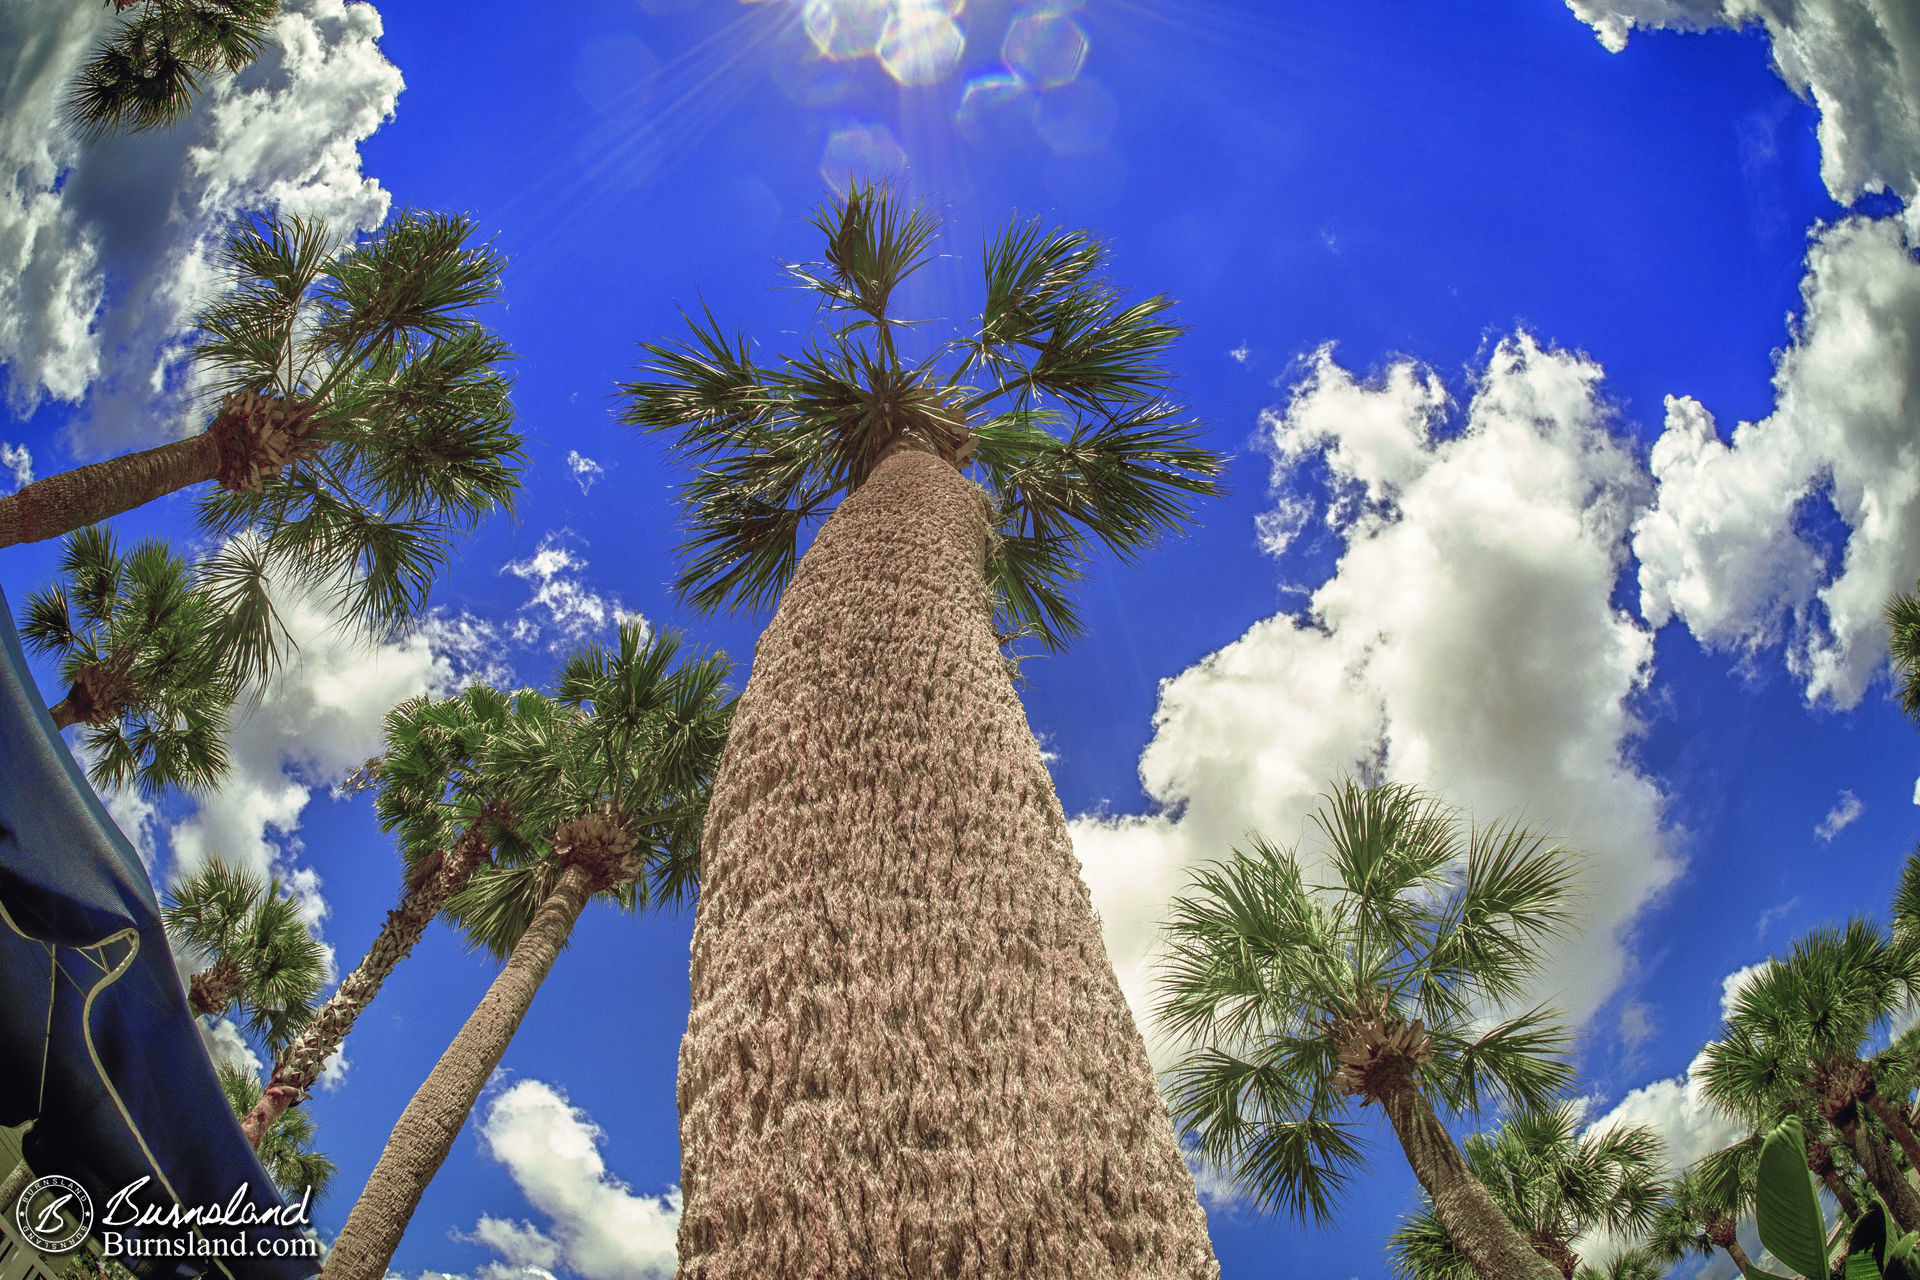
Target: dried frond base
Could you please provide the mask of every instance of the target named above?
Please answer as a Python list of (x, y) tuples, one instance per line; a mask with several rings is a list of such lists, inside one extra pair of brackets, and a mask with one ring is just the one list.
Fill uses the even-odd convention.
[(1218, 1274), (1189, 1172), (1107, 954), (1049, 776), (1000, 658), (983, 578), (987, 521), (976, 489), (932, 452), (899, 449), (840, 507), (809, 550), (758, 649), (709, 808), (692, 964), (692, 1008), (679, 1071), (684, 1203), (679, 1236), (681, 1280), (757, 1280), (999, 1277), (1210, 1280)]
[(216, 481), (228, 491), (243, 492), (258, 489), (264, 480), (278, 474), (283, 467), (311, 455), (315, 448), (309, 437), (313, 410), (311, 405), (246, 390), (228, 393), (210, 429), (219, 450)]
[(1419, 1069), (1434, 1056), (1434, 1049), (1420, 1018), (1406, 1022), (1384, 1014), (1358, 1020), (1343, 1028), (1338, 1036), (1340, 1065), (1331, 1081), (1341, 1093), (1371, 1102), (1383, 1102), (1397, 1084), (1418, 1074)]
[(556, 854), (562, 866), (578, 865), (587, 871), (596, 892), (633, 877), (640, 870), (635, 863), (636, 839), (624, 822), (601, 812), (595, 812), (563, 822), (555, 831), (552, 842)]

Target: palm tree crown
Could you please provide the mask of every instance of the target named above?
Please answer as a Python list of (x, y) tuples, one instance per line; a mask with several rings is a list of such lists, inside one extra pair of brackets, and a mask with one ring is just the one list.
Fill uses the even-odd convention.
[(688, 319), (691, 335), (672, 345), (645, 344), (651, 380), (622, 384), (623, 422), (667, 436), (676, 455), (698, 469), (680, 495), (690, 530), (676, 587), (699, 608), (761, 607), (778, 598), (798, 563), (801, 539), (895, 447), (919, 447), (976, 470), (991, 502), (997, 533), (988, 572), (1005, 635), (1031, 634), (1058, 648), (1082, 630), (1065, 588), (1077, 579), (1089, 537), (1128, 558), (1189, 518), (1192, 498), (1219, 494), (1223, 459), (1196, 444), (1200, 429), (1166, 399), (1171, 378), (1159, 362), (1182, 330), (1163, 318), (1172, 303), (1159, 295), (1127, 306), (1102, 276), (1109, 251), (1085, 232), (1043, 231), (1037, 222), (1010, 224), (985, 251), (985, 303), (971, 330), (914, 361), (902, 356), (893, 305), (896, 288), (930, 259), (938, 224), (884, 188), (854, 188), (845, 199), (831, 199), (812, 219), (827, 239), (826, 261), (788, 267), (795, 282), (819, 301), (818, 322), (805, 347), (776, 366), (758, 364), (744, 334), (728, 338), (712, 315)]
[(1349, 780), (1313, 818), (1326, 840), (1327, 884), (1311, 884), (1301, 856), (1261, 840), (1195, 875), (1194, 894), (1172, 904), (1158, 1010), (1167, 1032), (1197, 1044), (1173, 1069), (1170, 1092), (1176, 1116), (1203, 1156), (1230, 1171), (1259, 1205), (1322, 1221), (1362, 1155), (1353, 1120), (1345, 1118), (1354, 1100), (1381, 1102), (1406, 1085), (1455, 1112), (1475, 1112), (1494, 1097), (1544, 1110), (1570, 1080), (1562, 1031), (1538, 1008), (1485, 1025), (1484, 1007), (1515, 999), (1539, 969), (1544, 943), (1565, 924), (1572, 868), (1568, 853), (1535, 832), (1506, 823), (1463, 832), (1459, 817), (1443, 803), (1403, 784), (1363, 787)]
[(375, 233), (350, 246), (336, 241), (315, 221), (277, 216), (244, 221), (230, 232), (223, 252), (228, 287), (198, 318), (194, 355), (220, 405), (206, 433), (36, 481), (0, 500), (0, 545), (57, 536), (184, 487), (202, 485), (199, 526), (220, 547), (199, 569), (223, 619), (237, 674), (257, 677), (271, 667), (279, 631), (267, 589), (270, 578), (290, 579), (326, 593), (345, 619), (374, 634), (386, 634), (417, 616), (455, 538), (493, 511), (511, 508), (522, 458), (501, 363), (510, 357), (505, 343), (470, 314), (499, 293), (503, 260), (488, 246), (467, 244), (474, 227), (466, 217), (401, 211)]
[[(1582, 1107), (1566, 1102), (1551, 1110), (1518, 1112), (1491, 1134), (1474, 1135), (1461, 1144), (1468, 1166), (1513, 1224), (1543, 1256), (1572, 1278), (1586, 1262), (1574, 1250), (1575, 1241), (1597, 1229), (1625, 1237), (1649, 1227), (1665, 1192), (1660, 1139), (1645, 1126), (1620, 1126), (1598, 1132), (1581, 1130)], [(1477, 1273), (1446, 1230), (1428, 1197), (1418, 1211), (1389, 1238), (1397, 1273), (1411, 1280), (1478, 1280)]]
[(212, 964), (193, 978), (188, 996), (193, 1013), (218, 1016), (236, 1003), (248, 1011), (247, 1027), (273, 1049), (285, 1043), (311, 1015), (328, 967), (325, 950), (309, 931), (296, 902), (277, 881), (213, 860), (198, 872), (175, 883), (163, 901), (163, 922), (176, 947)]
[(649, 637), (638, 620), (623, 621), (615, 648), (588, 645), (567, 655), (552, 698), (523, 689), (483, 749), (480, 777), (450, 803), (458, 823), (487, 795), (512, 819), (501, 836), (496, 866), (479, 871), (447, 907), (474, 945), (505, 958), (563, 870), (552, 853), (572, 823), (599, 819), (618, 829), (628, 859), (621, 873), (605, 877), (598, 892), (628, 912), (684, 901), (697, 883), (702, 819), (734, 704), (724, 686), (731, 666), (723, 653), (680, 661), (681, 640), (671, 635)]
[(69, 693), (50, 710), (57, 727), (85, 724), (91, 780), (102, 789), (135, 784), (150, 797), (169, 787), (196, 790), (216, 785), (229, 768), (224, 737), (236, 692), (221, 641), (219, 614), (188, 566), (160, 540), (146, 540), (124, 555), (107, 529), (90, 525), (65, 539), (59, 583), (30, 595), (23, 606), (20, 633), (29, 650), (59, 655)]
[(275, 217), (236, 228), (225, 251), (232, 288), (199, 316), (198, 362), (212, 371), (224, 419), (246, 416), (258, 439), (276, 427), (290, 430), (274, 458), (248, 457), (243, 465), (262, 474), (230, 477), (200, 501), (201, 526), (212, 536), (233, 539), (208, 568), (254, 625), (241, 633), (258, 647), (270, 633), (262, 591), (264, 573), (273, 569), (330, 586), (349, 617), (378, 633), (415, 617), (455, 538), (494, 511), (510, 509), (519, 484), (520, 438), (513, 430), (508, 378), (497, 367), (511, 356), (504, 340), (469, 315), (472, 309), (499, 296), (503, 259), (489, 247), (468, 245), (474, 226), (465, 216), (403, 211), (358, 245), (343, 249), (310, 220)]
[(1721, 1036), (1705, 1048), (1703, 1077), (1708, 1096), (1725, 1112), (1768, 1126), (1782, 1116), (1811, 1112), (1839, 1133), (1867, 1180), (1886, 1201), (1889, 1212), (1908, 1229), (1920, 1229), (1920, 1198), (1894, 1163), (1893, 1146), (1902, 1148), (1910, 1163), (1920, 1158), (1920, 1147), (1905, 1116), (1904, 1102), (1920, 1073), (1911, 1041), (1903, 1038), (1875, 1055), (1862, 1056), (1887, 1028), (1893, 1015), (1911, 1006), (1920, 991), (1920, 952), (1911, 933), (1890, 934), (1872, 921), (1856, 919), (1843, 926), (1817, 929), (1797, 941), (1787, 958), (1766, 964), (1735, 993)]
[(85, 137), (96, 139), (121, 131), (140, 131), (172, 125), (183, 117), (209, 77), (221, 72), (236, 73), (257, 59), (265, 47), (269, 30), (280, 11), (279, 0), (112, 0), (120, 10), (138, 7), (140, 12), (120, 24), (96, 50), (75, 79), (67, 101), (68, 121)]

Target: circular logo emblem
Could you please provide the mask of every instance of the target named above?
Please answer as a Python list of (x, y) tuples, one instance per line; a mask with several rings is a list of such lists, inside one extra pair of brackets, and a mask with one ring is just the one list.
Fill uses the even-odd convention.
[(55, 1255), (72, 1251), (85, 1241), (91, 1231), (93, 1214), (90, 1199), (82, 1186), (72, 1179), (61, 1175), (49, 1175), (35, 1180), (25, 1188), (14, 1207), (14, 1222), (25, 1241), (42, 1254)]

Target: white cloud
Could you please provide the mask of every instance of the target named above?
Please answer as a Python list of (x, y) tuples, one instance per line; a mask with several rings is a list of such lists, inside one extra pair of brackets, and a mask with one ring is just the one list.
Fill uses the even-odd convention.
[(617, 596), (605, 596), (589, 588), (583, 575), (588, 563), (584, 557), (564, 545), (571, 531), (549, 530), (531, 556), (504, 564), (501, 571), (529, 582), (533, 593), (509, 627), (509, 637), (517, 643), (531, 645), (550, 632), (549, 651), (557, 652), (583, 640), (597, 638), (629, 618), (644, 620), (638, 613), (626, 609)]
[(1815, 829), (1815, 834), (1823, 841), (1829, 842), (1842, 830), (1859, 818), (1864, 811), (1864, 805), (1851, 790), (1844, 790), (1836, 803)]
[(1798, 894), (1786, 901), (1766, 909), (1761, 912), (1756, 921), (1756, 937), (1763, 938), (1772, 925), (1790, 914), (1800, 905), (1801, 899)]
[[(247, 1042), (235, 1023), (226, 1017), (213, 1020), (203, 1017), (194, 1019), (203, 1042), (216, 1066), (225, 1065), (245, 1071), (257, 1079), (262, 1075), (263, 1063)], [(183, 974), (183, 986), (188, 976)]]
[(1162, 686), (1153, 739), (1140, 761), (1143, 786), (1161, 810), (1148, 817), (1076, 820), (1072, 833), (1124, 989), (1144, 1021), (1157, 924), (1194, 863), (1222, 857), (1251, 830), (1291, 843), (1323, 787), (1361, 762), (1380, 761), (1389, 777), (1435, 786), (1482, 821), (1512, 812), (1537, 822), (1584, 855), (1581, 934), (1564, 942), (1543, 982), (1577, 1022), (1603, 1004), (1626, 968), (1625, 936), (1637, 914), (1678, 872), (1658, 790), (1622, 753), (1639, 728), (1628, 706), (1650, 678), (1651, 636), (1609, 601), (1647, 485), (1628, 446), (1612, 433), (1598, 391), (1601, 369), (1580, 355), (1543, 349), (1522, 333), (1493, 350), (1457, 433), (1439, 431), (1448, 397), (1434, 374), (1407, 361), (1362, 384), (1320, 350), (1286, 408), (1262, 419), (1283, 480), (1306, 458), (1324, 457), (1334, 485), (1325, 518), (1346, 546), (1333, 577), (1313, 593), (1307, 617), (1275, 616)]
[(1245, 364), (1249, 359), (1251, 352), (1249, 344), (1243, 341), (1234, 348), (1230, 350), (1227, 354), (1238, 363)]
[[(453, 662), (433, 650), (427, 636), (417, 633), (394, 643), (372, 644), (342, 632), (331, 620), (324, 598), (290, 591), (276, 591), (276, 608), (297, 645), (258, 702), (239, 716), (228, 738), (233, 771), (221, 788), (201, 800), (195, 814), (172, 829), (173, 849), (182, 872), (189, 874), (214, 856), (261, 873), (273, 871), (285, 852), (279, 845), (294, 833), (314, 787), (336, 780), (380, 750), (382, 719), (390, 707), (407, 697), (452, 686)], [(294, 877), (284, 869), (279, 872), (300, 899), (311, 925), (324, 917), (324, 904), (310, 871)]]
[[(1655, 627), (1678, 617), (1704, 645), (1748, 652), (1781, 640), (1810, 700), (1855, 706), (1885, 663), (1887, 639), (1882, 613), (1886, 599), (1920, 577), (1920, 264), (1896, 221), (1852, 218), (1821, 230), (1812, 245), (1802, 289), (1806, 311), (1775, 370), (1776, 408), (1767, 419), (1740, 425), (1723, 444), (1706, 409), (1688, 398), (1669, 398), (1666, 425), (1650, 456), (1659, 499), (1634, 530), (1643, 613)], [(1838, 571), (1830, 571), (1822, 551), (1795, 530), (1796, 513), (1809, 498), (1829, 500), (1848, 531)]]
[(567, 463), (583, 495), (587, 493), (595, 482), (604, 476), (604, 468), (594, 460), (581, 454), (576, 450), (569, 450)]
[(73, 72), (113, 21), (99, 5), (7, 5), (0, 18), (0, 175), (0, 362), (8, 367), (8, 402), (23, 417), (46, 396), (77, 403), (91, 394), (88, 417), (76, 425), (81, 452), (147, 445), (181, 429), (182, 331), (214, 281), (212, 261), (224, 224), (238, 211), (271, 207), (319, 218), (339, 232), (372, 228), (384, 217), (390, 198), (378, 183), (361, 175), (358, 145), (391, 116), (402, 83), (399, 71), (379, 52), (380, 18), (372, 4), (332, 0), (288, 0), (264, 58), (235, 77), (221, 76), (179, 126), (81, 147), (58, 119)]
[(447, 658), (455, 667), (455, 685), (480, 683), (503, 689), (513, 687), (516, 681), (514, 670), (506, 660), (506, 643), (499, 625), (465, 610), (455, 613), (436, 607), (417, 629), (434, 652)]
[(33, 482), (33, 474), (31, 453), (25, 445), (13, 445), (0, 440), (0, 467), (4, 467), (11, 475), (14, 490), (18, 490)]
[(508, 1171), (533, 1208), (550, 1219), (547, 1228), (490, 1216), (482, 1216), (473, 1232), (461, 1238), (487, 1244), (505, 1260), (482, 1271), (482, 1280), (497, 1280), (523, 1272), (545, 1274), (560, 1266), (585, 1280), (667, 1280), (677, 1265), (676, 1239), (682, 1198), (676, 1186), (660, 1196), (638, 1195), (608, 1170), (600, 1150), (605, 1134), (584, 1111), (570, 1105), (564, 1093), (548, 1083), (528, 1079), (511, 1085), (492, 1100), (480, 1130), (487, 1149)]
[(1621, 1010), (1617, 1028), (1618, 1036), (1624, 1047), (1630, 1051), (1639, 1047), (1652, 1037), (1657, 1029), (1653, 1016), (1652, 1007), (1644, 1002), (1628, 1002)]
[(1865, 192), (1890, 190), (1907, 201), (1909, 225), (1920, 233), (1920, 11), (1908, 0), (1567, 0), (1576, 15), (1593, 26), (1607, 48), (1621, 50), (1632, 27), (1687, 30), (1762, 25), (1770, 38), (1775, 69), (1792, 90), (1818, 106), (1823, 181), (1835, 199), (1846, 205)]
[(1704, 1090), (1704, 1058), (1696, 1056), (1682, 1075), (1634, 1089), (1591, 1127), (1600, 1132), (1627, 1125), (1646, 1125), (1661, 1136), (1667, 1168), (1676, 1173), (1706, 1155), (1746, 1136), (1746, 1126), (1725, 1116), (1707, 1100)]
[[(174, 876), (190, 875), (214, 857), (261, 875), (276, 875), (297, 903), (306, 925), (318, 936), (330, 911), (314, 868), (299, 864), (298, 828), (315, 788), (326, 789), (381, 749), (383, 716), (400, 700), (423, 693), (442, 695), (461, 684), (460, 658), (437, 649), (429, 633), (422, 630), (393, 643), (373, 644), (344, 633), (334, 625), (323, 598), (293, 590), (275, 589), (275, 608), (297, 645), (260, 699), (240, 713), (227, 738), (232, 770), (219, 789), (200, 798), (193, 813), (169, 829)], [(343, 1080), (346, 1062), (328, 1063), (332, 1088)], [(337, 956), (324, 940), (329, 979), (338, 975)], [(130, 816), (114, 811), (125, 831)]]

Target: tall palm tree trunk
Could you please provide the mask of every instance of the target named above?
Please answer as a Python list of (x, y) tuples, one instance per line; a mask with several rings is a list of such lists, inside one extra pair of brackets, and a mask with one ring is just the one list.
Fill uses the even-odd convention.
[(568, 865), (528, 925), (490, 989), (402, 1113), (381, 1156), (333, 1246), (323, 1271), (323, 1280), (381, 1280), (428, 1183), (441, 1167), (491, 1073), (496, 1067), (595, 888), (595, 874), (577, 861)]
[(783, 1280), (790, 1277), (1216, 1277), (1206, 1226), (1143, 1047), (1107, 956), (1056, 797), (996, 642), (983, 574), (988, 530), (981, 492), (938, 456), (905, 447), (885, 458), (821, 528), (759, 644), (752, 679), (739, 702), (708, 813), (691, 971), (692, 1006), (679, 1069), (684, 1208), (679, 1233), (680, 1280)]
[(242, 1122), (242, 1129), (256, 1149), (273, 1122), (306, 1094), (322, 1073), (326, 1060), (340, 1047), (361, 1012), (377, 994), (389, 974), (408, 955), (429, 924), (488, 854), (488, 845), (477, 824), (469, 827), (444, 853), (437, 868), (405, 893), (400, 904), (390, 912), (365, 957), (341, 983), (299, 1034), (277, 1056), (272, 1078)]
[(80, 467), (33, 482), (13, 494), (0, 499), (0, 547), (55, 538), (139, 506), (187, 486), (217, 477), (220, 469), (221, 445), (215, 433), (208, 431), (164, 445)]
[(1543, 1257), (1507, 1219), (1482, 1183), (1474, 1176), (1428, 1100), (1409, 1076), (1403, 1075), (1389, 1087), (1380, 1090), (1378, 1096), (1409, 1163), (1432, 1202), (1437, 1217), (1482, 1280), (1563, 1280), (1560, 1269)]

